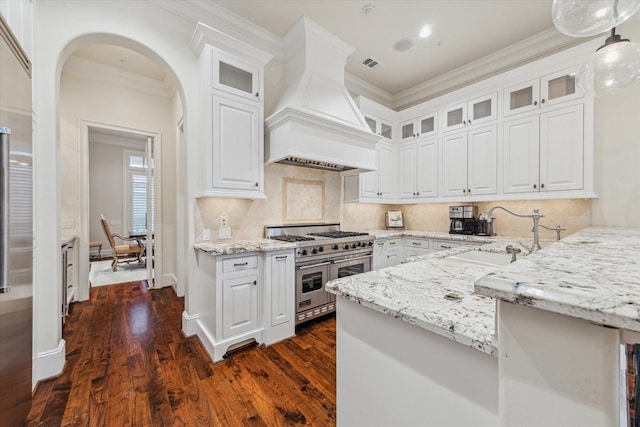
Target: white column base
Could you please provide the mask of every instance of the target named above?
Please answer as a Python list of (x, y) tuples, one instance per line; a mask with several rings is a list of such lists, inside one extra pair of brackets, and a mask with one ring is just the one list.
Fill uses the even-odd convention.
[(43, 352), (37, 354), (32, 375), (32, 383), (34, 388), (39, 381), (43, 381), (59, 375), (62, 373), (66, 359), (66, 343), (64, 339), (61, 339), (57, 348)]

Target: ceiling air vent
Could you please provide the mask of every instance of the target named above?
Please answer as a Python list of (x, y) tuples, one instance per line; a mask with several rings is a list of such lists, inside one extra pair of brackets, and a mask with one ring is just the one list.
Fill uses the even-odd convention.
[(368, 68), (373, 70), (377, 70), (378, 68), (382, 67), (382, 64), (375, 60), (371, 58), (366, 58), (362, 63), (362, 65)]

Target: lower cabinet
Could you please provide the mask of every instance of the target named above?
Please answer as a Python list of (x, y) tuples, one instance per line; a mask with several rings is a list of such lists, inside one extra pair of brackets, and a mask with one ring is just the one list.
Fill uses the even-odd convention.
[(258, 328), (258, 274), (250, 274), (252, 275), (242, 277), (225, 279), (222, 280), (222, 336), (225, 338)]
[(400, 263), (403, 258), (403, 253), (401, 239), (397, 238), (392, 239), (384, 239), (376, 240), (374, 248), (374, 270), (394, 266)]
[(294, 249), (276, 251), (223, 255), (216, 256), (203, 252), (198, 252), (197, 261), (198, 265), (197, 292), (197, 312), (195, 316), (197, 326), (195, 330), (214, 362), (222, 360), (228, 352), (248, 344), (270, 344), (295, 335), (295, 274)]
[(404, 238), (404, 258), (406, 258), (424, 255), (434, 251), (431, 248), (430, 239), (414, 238)]

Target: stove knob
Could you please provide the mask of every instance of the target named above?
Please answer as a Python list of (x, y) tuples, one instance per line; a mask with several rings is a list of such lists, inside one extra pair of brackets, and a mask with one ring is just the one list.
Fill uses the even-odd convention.
[(351, 246), (351, 248), (355, 249), (357, 247), (356, 244), (357, 243), (353, 243)]
[(351, 248), (350, 247), (349, 244), (345, 244), (343, 247), (343, 249), (347, 250)]
[(361, 242), (357, 242), (357, 246), (360, 247), (364, 246), (363, 245), (363, 243)]
[(301, 253), (303, 256), (307, 255), (308, 253), (306, 249), (303, 249)]
[(318, 247), (318, 251), (321, 252), (325, 251), (324, 250), (324, 248), (325, 247), (322, 246)]
[(312, 254), (316, 254), (318, 253), (318, 249), (314, 248), (312, 250)]
[(336, 244), (335, 243), (332, 247), (333, 250), (338, 250), (339, 248), (340, 247)]
[(372, 245), (373, 247), (373, 242), (371, 241), (370, 240), (367, 244), (367, 246), (371, 247)]

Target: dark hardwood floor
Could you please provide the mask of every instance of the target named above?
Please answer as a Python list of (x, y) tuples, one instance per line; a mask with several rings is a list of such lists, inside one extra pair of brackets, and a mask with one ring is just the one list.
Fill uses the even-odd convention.
[(172, 288), (148, 290), (146, 281), (130, 283), (92, 288), (90, 301), (72, 304), (70, 315), (63, 331), (67, 352), (67, 363), (61, 376), (38, 385), (26, 426), (271, 426), (300, 425), (335, 426), (336, 411), (335, 318), (328, 318), (299, 329), (297, 336), (269, 347), (243, 350), (214, 366), (197, 337), (185, 337), (180, 330), (184, 300), (176, 296)]

